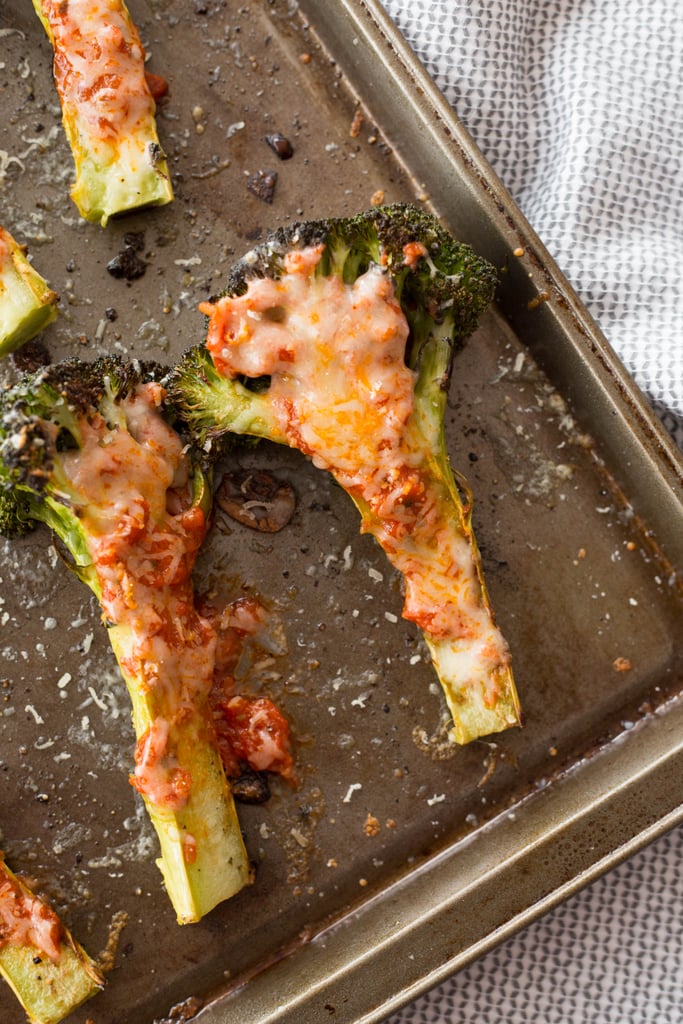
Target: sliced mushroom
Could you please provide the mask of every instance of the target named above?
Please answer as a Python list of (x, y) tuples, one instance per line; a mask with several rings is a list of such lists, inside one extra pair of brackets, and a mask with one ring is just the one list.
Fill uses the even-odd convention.
[(285, 481), (278, 480), (265, 470), (233, 470), (225, 474), (217, 491), (216, 499), (220, 508), (235, 520), (251, 528), (264, 532), (277, 532), (289, 523), (296, 508), (296, 495), (292, 485)]

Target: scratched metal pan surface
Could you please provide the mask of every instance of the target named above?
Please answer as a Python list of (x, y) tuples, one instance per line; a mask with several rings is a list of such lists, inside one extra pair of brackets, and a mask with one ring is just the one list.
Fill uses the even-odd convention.
[[(153, 70), (170, 81), (158, 120), (177, 195), (174, 204), (100, 226), (82, 223), (67, 196), (73, 170), (51, 81), (51, 52), (28, 3), (7, 0), (0, 9), (0, 219), (30, 250), (36, 265), (60, 294), (60, 317), (42, 336), (52, 358), (108, 352), (173, 361), (204, 332), (196, 304), (217, 290), (232, 260), (282, 222), (361, 210), (377, 198), (425, 202), (501, 270), (499, 300), (456, 362), (447, 415), (448, 450), (476, 493), (475, 523), (497, 616), (510, 641), (525, 715), (525, 728), (456, 749), (447, 739), (442, 699), (417, 631), (401, 619), (401, 588), (341, 491), (296, 453), (263, 444), (235, 456), (240, 467), (262, 467), (293, 483), (299, 499), (294, 519), (279, 535), (259, 534), (219, 515), (202, 559), (197, 582), (230, 596), (257, 593), (271, 609), (269, 634), (242, 664), (241, 686), (274, 695), (294, 725), (299, 787), (275, 784), (269, 803), (239, 808), (256, 881), (194, 926), (177, 927), (154, 863), (156, 839), (128, 782), (133, 743), (127, 700), (93, 600), (63, 566), (42, 531), (2, 548), (1, 842), (11, 866), (36, 881), (92, 955), (108, 949), (113, 965), (105, 992), (73, 1015), (74, 1024), (141, 1024), (194, 1017), (203, 1024), (375, 1022), (616, 863), (683, 817), (683, 598), (681, 460), (563, 277), (377, 5), (350, 0), (333, 4), (207, 0), (130, 0)], [(129, 282), (106, 270), (134, 234), (145, 274)], [(246, 189), (250, 174), (278, 172), (271, 203)], [(275, 131), (290, 139), (294, 156), (282, 162), (264, 140)], [(0, 1020), (13, 1024), (23, 1018), (7, 989), (1, 989)]]

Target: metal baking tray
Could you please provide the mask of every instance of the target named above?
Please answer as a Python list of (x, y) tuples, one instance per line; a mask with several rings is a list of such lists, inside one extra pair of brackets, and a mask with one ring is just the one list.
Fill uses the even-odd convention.
[[(11, 865), (39, 883), (91, 954), (110, 946), (114, 964), (106, 991), (71, 1017), (75, 1024), (140, 1024), (197, 1019), (201, 1024), (375, 1022), (457, 969), (683, 819), (683, 596), (683, 466), (677, 452), (555, 264), (377, 3), (349, 0), (328, 4), (282, 0), (129, 0), (154, 70), (171, 83), (158, 118), (177, 193), (174, 205), (114, 221), (106, 230), (81, 222), (67, 196), (72, 170), (51, 78), (51, 52), (28, 3), (9, 0), (0, 8), (1, 54), (0, 200), (3, 224), (29, 246), (34, 262), (61, 296), (60, 318), (43, 333), (52, 358), (112, 351), (170, 361), (203, 336), (197, 303), (217, 290), (230, 262), (280, 222), (361, 210), (377, 198), (423, 202), (500, 269), (499, 299), (456, 362), (448, 412), (448, 442), (454, 464), (466, 471), (475, 494), (475, 524), (499, 621), (510, 640), (526, 727), (459, 749), (448, 743), (440, 693), (415, 628), (401, 620), (399, 582), (370, 538), (358, 536), (356, 513), (340, 490), (296, 453), (264, 445), (236, 456), (241, 465), (261, 465), (295, 483), (299, 511), (282, 534), (263, 536), (219, 517), (202, 562), (199, 581), (260, 594), (274, 611), (267, 645), (250, 651), (247, 685), (273, 692), (295, 725), (299, 788), (275, 785), (269, 804), (239, 810), (257, 882), (196, 926), (177, 927), (154, 864), (155, 839), (127, 778), (133, 752), (127, 700), (92, 599), (59, 562), (42, 532), (2, 548), (1, 841)], [(130, 232), (142, 240), (145, 276), (128, 283), (106, 272)], [(279, 174), (272, 204), (247, 192), (247, 177), (262, 169)], [(292, 140), (293, 158), (280, 163), (263, 138), (277, 130)], [(3, 988), (0, 1019), (15, 1024), (23, 1015)]]

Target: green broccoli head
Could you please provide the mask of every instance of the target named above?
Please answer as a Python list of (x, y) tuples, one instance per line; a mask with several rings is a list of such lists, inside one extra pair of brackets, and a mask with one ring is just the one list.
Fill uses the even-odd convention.
[[(253, 282), (283, 279), (294, 255), (319, 247), (321, 255), (315, 266), (314, 279), (337, 277), (350, 286), (371, 268), (379, 268), (389, 279), (409, 329), (403, 359), (415, 375), (415, 397), (429, 408), (431, 434), (438, 434), (438, 418), (442, 413), (455, 354), (472, 332), (494, 295), (497, 278), (495, 269), (468, 246), (454, 239), (432, 215), (408, 203), (377, 207), (348, 218), (301, 222), (277, 229), (233, 266), (224, 290), (213, 302), (244, 296)], [(268, 395), (269, 377), (256, 375), (225, 374), (204, 345), (191, 349), (169, 376), (170, 396), (197, 442), (206, 449), (229, 431), (284, 441), (273, 417)], [(282, 321), (283, 328), (294, 311), (284, 305), (266, 311), (269, 318)]]
[(406, 364), (414, 369), (418, 364), (422, 348), (431, 335), (448, 336), (450, 344), (449, 368), (454, 353), (474, 331), (482, 314), (492, 300), (498, 277), (493, 266), (451, 235), (434, 216), (411, 204), (395, 204), (374, 208), (347, 218), (300, 222), (275, 230), (266, 241), (249, 252), (232, 268), (224, 294), (236, 296), (244, 293), (253, 278), (280, 278), (285, 270), (285, 258), (294, 251), (322, 245), (323, 253), (315, 272), (320, 276), (337, 274), (350, 284), (372, 265), (381, 266), (392, 278), (394, 289), (411, 329), (406, 355)]
[(91, 561), (83, 528), (83, 499), (70, 479), (64, 460), (65, 453), (82, 447), (84, 426), (96, 418), (103, 419), (107, 431), (130, 430), (122, 402), (139, 384), (162, 381), (167, 371), (161, 365), (151, 362), (125, 362), (117, 357), (106, 357), (89, 362), (74, 358), (46, 367), (25, 376), (0, 394), (0, 533), (10, 537), (21, 535), (39, 521), (48, 525), (68, 549), (75, 567), (87, 567)]

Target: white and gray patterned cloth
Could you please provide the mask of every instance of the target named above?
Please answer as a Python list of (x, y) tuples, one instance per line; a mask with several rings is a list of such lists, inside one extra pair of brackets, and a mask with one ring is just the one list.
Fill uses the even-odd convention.
[[(683, 301), (681, 290), (683, 227), (683, 16), (675, 4), (654, 0), (382, 0), (386, 8), (536, 230), (675, 439), (683, 448)], [(662, 838), (573, 899), (390, 1019), (396, 1024), (683, 1024), (683, 829)]]
[(683, 447), (683, 301), (680, 284), (683, 231), (683, 14), (665, 0), (382, 0), (385, 7), (519, 205), (679, 444)]

